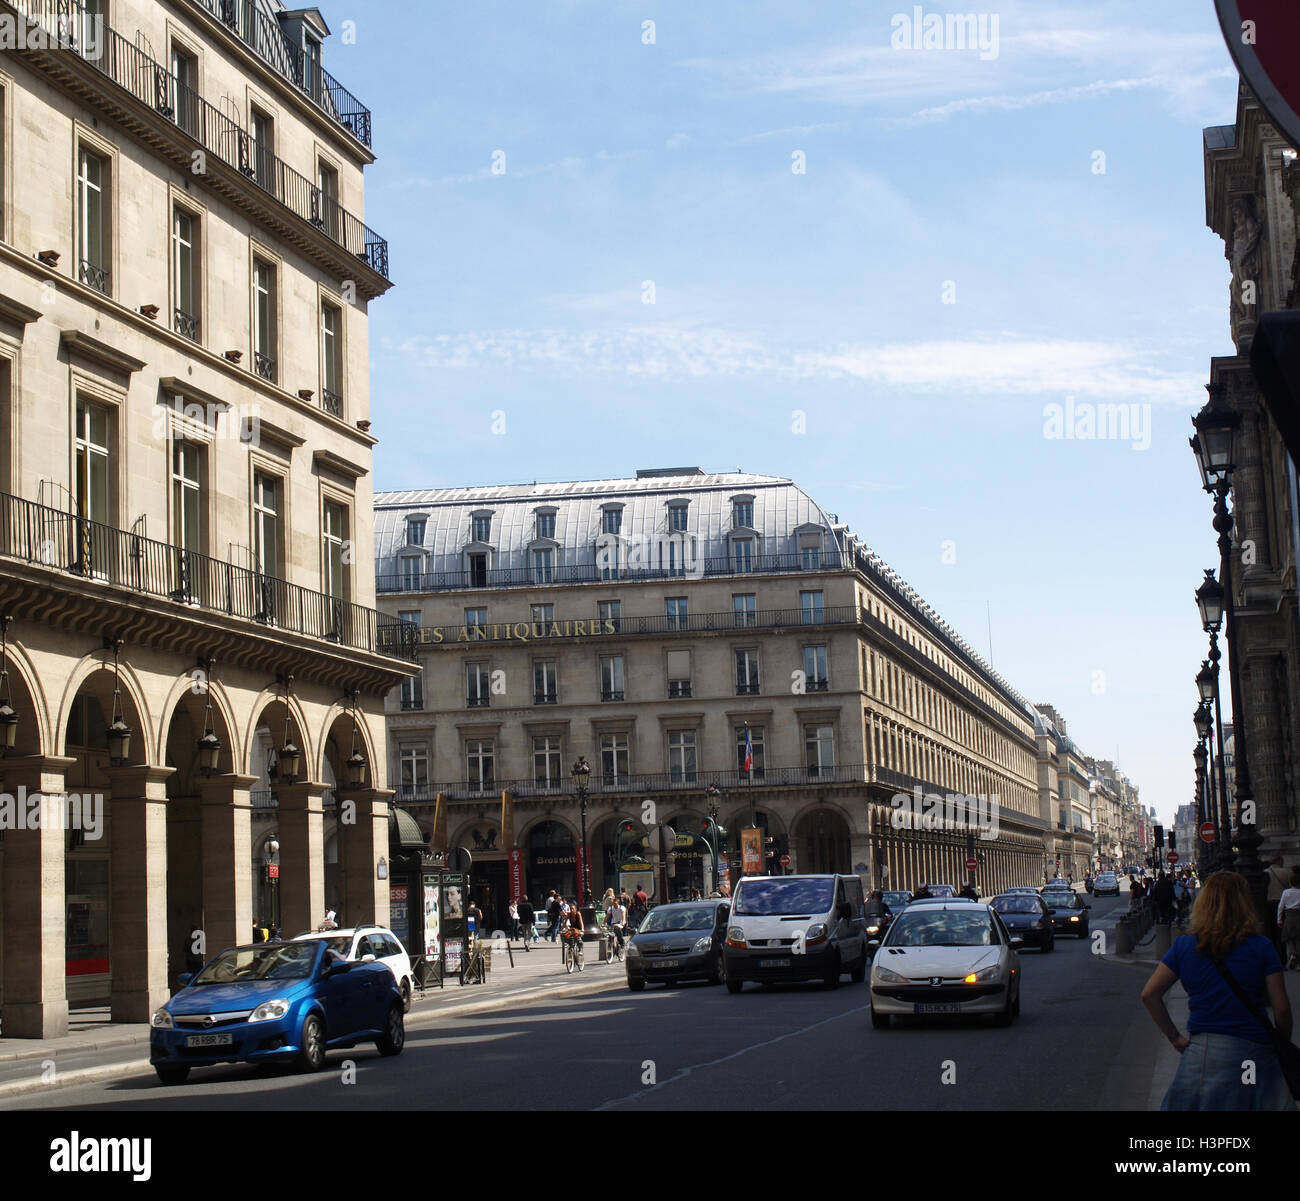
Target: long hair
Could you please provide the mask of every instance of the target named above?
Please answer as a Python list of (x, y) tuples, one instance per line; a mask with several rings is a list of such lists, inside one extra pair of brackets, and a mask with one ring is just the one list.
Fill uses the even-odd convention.
[(1195, 902), (1190, 925), (1191, 932), (1197, 939), (1197, 952), (1212, 959), (1221, 959), (1240, 943), (1257, 933), (1257, 917), (1252, 897), (1244, 877), (1229, 871), (1218, 871), (1206, 879)]

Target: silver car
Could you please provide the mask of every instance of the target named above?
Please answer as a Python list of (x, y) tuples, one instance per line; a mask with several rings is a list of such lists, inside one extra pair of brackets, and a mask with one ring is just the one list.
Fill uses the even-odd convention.
[(974, 901), (914, 903), (895, 919), (875, 955), (870, 978), (872, 1027), (886, 1029), (894, 1016), (989, 1014), (997, 1025), (1009, 1025), (1019, 1012), (1021, 983), (1020, 938), (1012, 936), (991, 906)]

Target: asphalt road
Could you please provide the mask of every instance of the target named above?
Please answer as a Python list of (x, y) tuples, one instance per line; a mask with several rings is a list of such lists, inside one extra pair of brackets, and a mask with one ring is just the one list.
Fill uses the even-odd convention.
[[(817, 984), (747, 988), (738, 996), (702, 983), (632, 993), (619, 984), (585, 997), (536, 1001), (519, 1009), (466, 1014), (410, 1029), (404, 1054), (385, 1061), (371, 1047), (332, 1053), (319, 1076), (237, 1066), (196, 1070), (186, 1085), (165, 1088), (150, 1072), (18, 1098), (1, 1108), (41, 1109), (293, 1110), (455, 1108), (513, 1109), (686, 1108), (1023, 1109), (1062, 1102), (1103, 1110), (1147, 1110), (1158, 1037), (1136, 996), (1149, 971), (1098, 959), (1088, 941), (1058, 939), (1054, 952), (1023, 951), (1022, 1013), (1011, 1028), (998, 1029), (971, 1018), (871, 1029), (867, 985), (844, 982), (832, 992)], [(1093, 927), (1109, 931), (1126, 900), (1094, 900)]]

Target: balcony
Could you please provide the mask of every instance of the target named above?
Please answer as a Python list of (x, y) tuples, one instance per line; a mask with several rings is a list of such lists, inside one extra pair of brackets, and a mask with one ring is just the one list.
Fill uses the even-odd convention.
[[(45, 31), (44, 40), (52, 46), (22, 50), (33, 63), (103, 109), (155, 147), (192, 167), (194, 150), (188, 146), (160, 148), (157, 132), (136, 109), (122, 103), (124, 96), (72, 69), (83, 62), (152, 114), (165, 119), (214, 158), (240, 173), (244, 186), (233, 189), (219, 180), (209, 161), (206, 182), (247, 209), (255, 198), (247, 184), (314, 228), (334, 244), (388, 280), (388, 243), (311, 182), (277, 157), (260, 149), (250, 134), (134, 44), (105, 24), (100, 39), (78, 41), (77, 32), (91, 19), (80, 0), (3, 0), (2, 8), (9, 7)], [(217, 16), (227, 0), (192, 0)], [(369, 113), (365, 113), (364, 123), (368, 137)]]
[(322, 407), (324, 411), (335, 417), (342, 418), (343, 402), (342, 397), (339, 393), (326, 389), (322, 389)]
[(258, 8), (254, 0), (191, 0), (219, 20), (262, 61), (304, 95), (322, 112), (367, 148), (371, 147), (372, 120), (370, 111), (316, 62), (286, 40), (276, 20)]
[(676, 680), (668, 682), (668, 698), (690, 698), (692, 695), (692, 685), (691, 681), (681, 681)]
[(79, 264), (78, 277), (81, 282), (108, 295), (110, 274), (108, 270), (88, 260), (82, 259)]
[(188, 313), (178, 307), (174, 312), (173, 328), (176, 332), (189, 339), (195, 341), (199, 341), (200, 321), (198, 317)]
[(260, 352), (254, 351), (254, 370), (259, 377), (274, 383), (276, 379), (276, 360)]
[(759, 684), (756, 682), (738, 682), (736, 686), (736, 696), (759, 695)]
[(558, 697), (556, 693), (534, 693), (534, 705), (555, 705), (558, 701)]
[(414, 659), (414, 641), (404, 637), (400, 622), (370, 609), (201, 554), (0, 492), (0, 559), (18, 561), (86, 581), (84, 587), (107, 587), (192, 610), (232, 617), (364, 652)]
[(610, 690), (602, 689), (600, 698), (602, 702), (620, 702), (625, 700), (625, 694), (623, 690)]
[[(747, 575), (789, 573), (802, 573), (808, 570), (798, 554), (754, 556), (745, 572), (738, 572), (730, 558), (724, 556), (698, 559), (691, 571), (678, 566), (661, 568), (649, 567), (604, 571), (594, 562), (568, 565), (554, 565), (549, 569), (547, 583), (553, 585), (589, 583), (613, 580), (631, 581), (718, 577), (739, 574)], [(472, 588), (527, 588), (536, 586), (532, 567), (520, 567), (489, 570), (420, 573), (413, 588), (409, 580), (399, 574), (378, 575), (377, 590), (382, 593), (407, 591), (430, 592), (456, 591)], [(825, 554), (819, 571), (838, 570), (852, 565), (842, 560), (838, 550)], [(734, 611), (727, 615), (730, 622), (740, 624)]]
[(486, 696), (472, 696), (467, 698), (466, 702), (466, 706), (470, 708), (481, 708), (490, 707), (490, 697)]

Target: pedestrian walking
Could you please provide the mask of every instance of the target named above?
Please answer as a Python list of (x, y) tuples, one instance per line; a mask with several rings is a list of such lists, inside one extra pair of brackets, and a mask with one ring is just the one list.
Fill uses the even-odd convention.
[(1160, 924), (1172, 924), (1176, 902), (1174, 885), (1172, 879), (1168, 873), (1161, 871), (1153, 889), (1153, 899), (1157, 907)]
[(510, 939), (514, 940), (519, 938), (520, 934), (519, 903), (513, 900), (509, 903), (508, 910), (508, 917), (510, 928)]
[(563, 909), (561, 901), (557, 893), (551, 889), (547, 906), (547, 911), (550, 924), (545, 936), (554, 943), (557, 939), (563, 914)]
[(519, 903), (517, 909), (518, 920), (522, 935), (525, 951), (530, 951), (530, 942), (536, 940), (537, 936), (534, 927), (536, 917), (535, 912), (527, 896), (524, 896)]
[(1145, 894), (1145, 890), (1143, 885), (1137, 877), (1132, 876), (1129, 888), (1130, 900), (1130, 909), (1135, 909), (1139, 907)]
[(1283, 857), (1279, 854), (1274, 857), (1266, 871), (1267, 887), (1266, 899), (1268, 903), (1266, 912), (1267, 930), (1268, 935), (1280, 952), (1282, 943), (1277, 914), (1279, 902), (1290, 881), (1290, 873), (1283, 865)]
[(1275, 915), (1287, 956), (1287, 968), (1293, 970), (1300, 970), (1300, 867), (1293, 867), (1290, 872), (1288, 888), (1283, 891)]
[[(1237, 993), (1249, 999), (1258, 1011), (1271, 1006), (1277, 1029), (1289, 1040), (1292, 1028), (1292, 1013), (1277, 952), (1268, 938), (1255, 933), (1257, 920), (1253, 900), (1244, 878), (1232, 872), (1217, 872), (1206, 881), (1192, 916), (1191, 932), (1176, 939), (1142, 991), (1142, 1000), (1159, 1029), (1182, 1056), (1175, 1077), (1161, 1104), (1162, 1111), (1292, 1110), (1296, 1108), (1273, 1046), (1272, 1035)], [(1187, 1034), (1180, 1032), (1169, 1017), (1163, 996), (1179, 981), (1187, 993), (1189, 1012)], [(1246, 1060), (1254, 1064), (1254, 1075), (1242, 1071)]]

